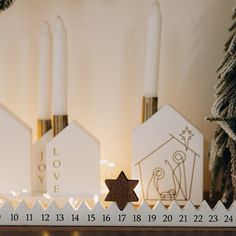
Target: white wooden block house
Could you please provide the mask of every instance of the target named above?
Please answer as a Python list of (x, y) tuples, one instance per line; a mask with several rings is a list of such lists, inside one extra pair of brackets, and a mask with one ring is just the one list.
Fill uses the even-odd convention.
[(2, 104), (0, 104), (0, 193), (5, 195), (9, 195), (13, 191), (20, 194), (23, 190), (27, 190), (30, 195), (31, 192), (31, 157), (32, 135), (31, 128), (27, 125), (12, 112), (6, 107)]
[(159, 200), (167, 204), (174, 200), (184, 204), (187, 200), (191, 200), (195, 204), (201, 204), (203, 197), (203, 136), (201, 132), (170, 106), (166, 105), (145, 122), (134, 129), (132, 135), (132, 178), (140, 180), (141, 198), (151, 202)]
[(100, 146), (99, 141), (79, 124), (77, 122), (73, 121), (63, 130), (50, 141), (47, 146), (47, 192), (52, 195), (57, 196), (69, 196), (92, 197), (100, 193)]

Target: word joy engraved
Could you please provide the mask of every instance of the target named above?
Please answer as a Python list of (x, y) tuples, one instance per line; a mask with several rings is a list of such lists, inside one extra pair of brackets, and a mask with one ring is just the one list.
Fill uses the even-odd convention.
[[(60, 160), (56, 159), (52, 163), (54, 171), (53, 172), (53, 177), (55, 181), (54, 186), (53, 184), (53, 189), (54, 193), (58, 193), (60, 192), (60, 188), (59, 181), (61, 173), (60, 174), (60, 169), (62, 165)], [(56, 149), (57, 148), (53, 148), (53, 156), (58, 159), (59, 153)]]
[(43, 185), (45, 181), (45, 174), (44, 176), (46, 169), (46, 165), (44, 159), (44, 152), (40, 152), (39, 162), (38, 166), (38, 170), (40, 174), (38, 177), (39, 179), (39, 183)]

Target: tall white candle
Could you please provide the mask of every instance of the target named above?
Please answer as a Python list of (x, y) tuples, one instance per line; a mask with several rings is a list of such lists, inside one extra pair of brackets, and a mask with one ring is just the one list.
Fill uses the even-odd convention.
[(157, 97), (157, 86), (158, 82), (159, 64), (160, 51), (161, 31), (161, 17), (159, 1), (155, 0), (154, 1), (151, 10), (148, 16), (147, 27), (146, 53), (145, 64), (145, 69), (144, 90), (144, 96), (147, 97)]
[(53, 86), (52, 93), (52, 111), (53, 115), (66, 115), (67, 113), (67, 58), (67, 33), (65, 28), (64, 25), (62, 17), (58, 16), (56, 20), (56, 22), (53, 34), (53, 79), (52, 88)]
[(47, 22), (43, 22), (42, 24), (39, 41), (39, 72), (38, 70), (39, 76), (39, 81), (38, 102), (38, 119), (45, 120), (46, 120), (50, 119), (51, 115), (51, 91), (52, 69), (51, 71), (52, 62), (51, 64), (52, 58), (52, 36), (49, 23)]

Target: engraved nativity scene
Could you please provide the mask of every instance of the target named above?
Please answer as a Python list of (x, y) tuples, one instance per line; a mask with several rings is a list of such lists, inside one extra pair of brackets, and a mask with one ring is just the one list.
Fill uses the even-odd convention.
[[(174, 200), (180, 203), (190, 200), (196, 204), (200, 203), (202, 200), (202, 196), (203, 180), (201, 176), (203, 175), (203, 136), (199, 131), (172, 108), (167, 105), (156, 113), (156, 114), (144, 123), (137, 127), (133, 132), (132, 143), (133, 149), (132, 172), (133, 178), (138, 178), (140, 182), (141, 194), (143, 199), (150, 202), (156, 202), (158, 199), (167, 204), (169, 202)], [(152, 144), (150, 145), (145, 142), (145, 140), (150, 140)]]

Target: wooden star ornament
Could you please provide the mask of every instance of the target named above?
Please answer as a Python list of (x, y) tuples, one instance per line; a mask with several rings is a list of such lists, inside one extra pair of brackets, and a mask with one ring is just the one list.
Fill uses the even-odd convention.
[(126, 176), (124, 172), (122, 171), (119, 175), (117, 179), (106, 179), (105, 182), (109, 190), (109, 192), (105, 199), (105, 201), (111, 201), (116, 202), (117, 205), (120, 210), (123, 210), (126, 206), (128, 202), (134, 202), (138, 201), (138, 198), (135, 192), (134, 193), (134, 188), (135, 188), (139, 181), (137, 180), (129, 180)]

